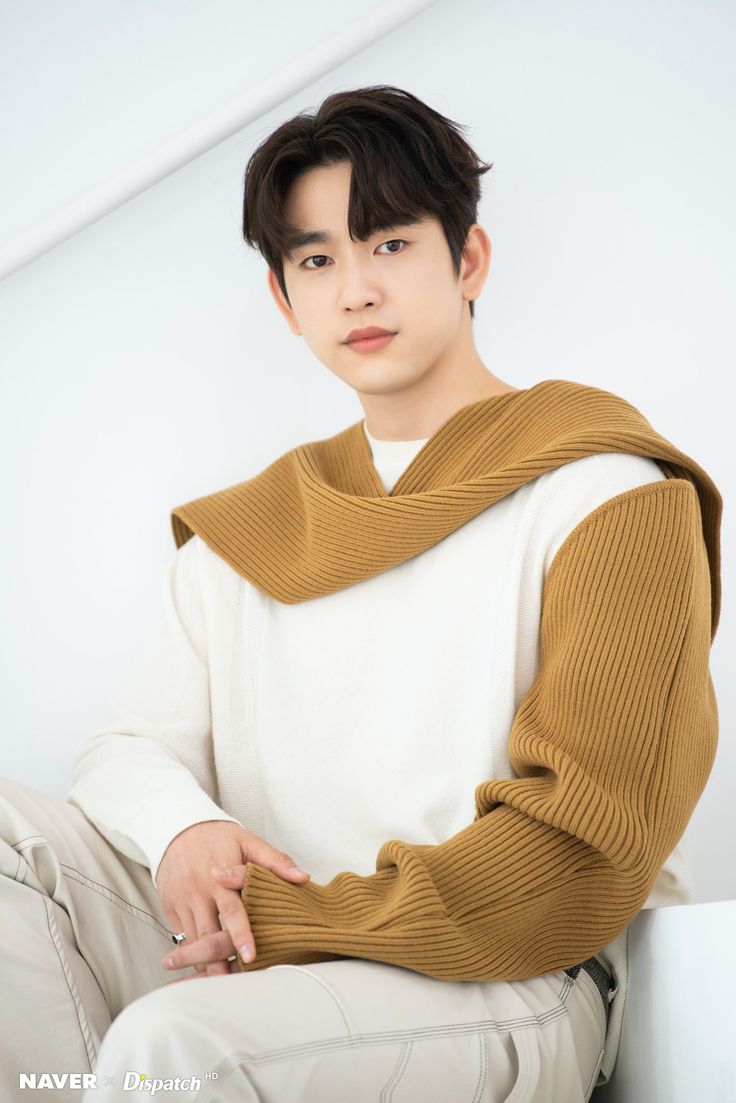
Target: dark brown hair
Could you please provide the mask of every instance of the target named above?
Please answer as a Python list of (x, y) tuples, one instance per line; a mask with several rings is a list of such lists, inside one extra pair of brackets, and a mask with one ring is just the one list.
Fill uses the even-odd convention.
[[(350, 239), (363, 241), (376, 232), (433, 215), (441, 222), (450, 251), (455, 275), (459, 277), (462, 253), (470, 226), (476, 221), (480, 192), (479, 178), (493, 166), (482, 161), (459, 132), (466, 128), (434, 110), (411, 93), (394, 86), (381, 84), (330, 94), (313, 114), (300, 113), (283, 123), (258, 146), (249, 159), (244, 176), (243, 237), (247, 244), (258, 249), (274, 273), (288, 303), (281, 258), (291, 259), (290, 243), (295, 229), (285, 222), (283, 212), (288, 189), (298, 175), (311, 168), (348, 160), (353, 164), (348, 211)], [(470, 301), (470, 316), (474, 317), (474, 303)]]

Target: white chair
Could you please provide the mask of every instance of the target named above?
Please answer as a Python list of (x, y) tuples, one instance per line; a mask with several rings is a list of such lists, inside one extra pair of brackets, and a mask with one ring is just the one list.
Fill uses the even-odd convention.
[(711, 903), (670, 906), (642, 910), (631, 923), (629, 943), (629, 991), (624, 1013), (619, 1054), (610, 1082), (594, 1090), (591, 1103), (736, 1103), (736, 899)]

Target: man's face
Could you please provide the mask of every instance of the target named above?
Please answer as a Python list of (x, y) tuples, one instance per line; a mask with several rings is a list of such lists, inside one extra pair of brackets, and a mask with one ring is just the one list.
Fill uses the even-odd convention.
[[(301, 231), (324, 231), (330, 239), (298, 246), (284, 262), (284, 278), (291, 306), (286, 305), (273, 272), (269, 271), (269, 286), (294, 333), (301, 334), (316, 357), (349, 386), (365, 394), (388, 394), (410, 387), (430, 372), (457, 340), (464, 309), (468, 310), (462, 294), (461, 278), (454, 275), (450, 251), (440, 221), (428, 217), (415, 224), (395, 226), (375, 234), (365, 241), (351, 242), (346, 224), (352, 166), (348, 161), (309, 169), (292, 183), (285, 210), (286, 222)], [(345, 343), (350, 331), (376, 325), (396, 334), (385, 346), (362, 353)]]

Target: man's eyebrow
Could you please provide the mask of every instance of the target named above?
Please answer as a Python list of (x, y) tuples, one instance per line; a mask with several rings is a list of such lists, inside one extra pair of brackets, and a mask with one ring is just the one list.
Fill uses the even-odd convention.
[(333, 239), (331, 234), (325, 230), (297, 230), (291, 232), (286, 239), (286, 251), (290, 254), (298, 249), (311, 244), (332, 244)]

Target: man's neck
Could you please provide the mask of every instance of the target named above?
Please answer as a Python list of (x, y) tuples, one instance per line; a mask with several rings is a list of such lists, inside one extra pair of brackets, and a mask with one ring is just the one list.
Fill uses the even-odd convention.
[(518, 392), (520, 388), (513, 387), (486, 371), (485, 376), (471, 382), (465, 387), (452, 390), (449, 394), (434, 395), (425, 403), (417, 401), (415, 397), (400, 395), (360, 395), (365, 414), (365, 427), (370, 435), (379, 440), (392, 441), (410, 441), (428, 438), (458, 410), (466, 405), (498, 395)]

